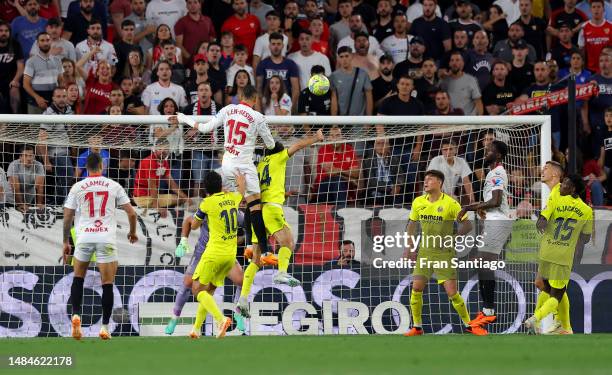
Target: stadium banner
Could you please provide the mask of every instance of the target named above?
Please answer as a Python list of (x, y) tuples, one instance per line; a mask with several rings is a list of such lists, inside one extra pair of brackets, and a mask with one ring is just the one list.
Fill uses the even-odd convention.
[[(306, 334), (398, 334), (405, 332), (409, 325), (408, 301), (410, 277), (407, 273), (380, 272), (368, 267), (334, 269), (329, 266), (292, 266), (289, 271), (302, 278), (302, 286), (292, 288), (282, 285), (275, 285), (272, 280), (275, 270), (265, 269), (257, 273), (252, 290), (253, 302), (251, 306), (252, 317), (247, 327), (247, 334), (259, 335)], [(70, 318), (69, 295), (73, 276), (70, 266), (38, 267), (0, 267), (0, 337), (68, 336), (70, 332)], [(139, 313), (139, 305), (161, 303), (169, 307), (182, 283), (184, 267), (120, 266), (114, 287), (115, 303), (110, 327), (115, 335), (138, 335), (144, 323)], [(575, 268), (568, 291), (571, 307), (571, 321), (575, 332), (612, 332), (612, 320), (608, 318), (612, 307), (612, 266), (582, 266)], [(527, 313), (525, 306), (534, 302), (532, 275), (507, 269), (497, 272), (501, 292), (497, 296), (498, 311), (504, 310), (504, 320), (491, 326), (494, 332), (512, 333), (518, 330)], [(428, 332), (445, 333), (461, 333), (461, 327), (442, 289), (434, 283), (430, 283), (425, 299), (424, 326)], [(96, 336), (101, 323), (101, 288), (99, 274), (91, 269), (85, 281), (83, 319), (85, 336)], [(477, 312), (477, 275), (460, 275), (460, 289), (472, 313)], [(228, 311), (234, 299), (235, 288), (229, 282), (217, 290), (216, 298)], [(205, 333), (212, 334), (208, 326)], [(172, 313), (168, 307), (167, 318)]]
[[(301, 265), (323, 265), (339, 257), (339, 241), (352, 240), (355, 244), (355, 259), (368, 262), (366, 251), (372, 249), (373, 238), (378, 235), (392, 236), (404, 231), (410, 211), (404, 208), (337, 208), (331, 205), (302, 204), (295, 208), (283, 207), (286, 220), (291, 227), (296, 245), (292, 262)], [(56, 266), (62, 264), (62, 211), (57, 208), (48, 207), (41, 211), (33, 210), (24, 214), (12, 208), (0, 211), (0, 227), (2, 234), (0, 245), (0, 266)], [(120, 265), (154, 266), (187, 265), (190, 257), (175, 259), (174, 250), (180, 238), (180, 226), (184, 216), (194, 213), (182, 210), (170, 210), (170, 216), (162, 217), (154, 210), (137, 209), (139, 242), (133, 245), (127, 241), (128, 221), (123, 210), (117, 210), (117, 242)], [(582, 263), (591, 264), (612, 263), (612, 223), (612, 210), (596, 209), (595, 214), (595, 238), (585, 247)], [(193, 246), (196, 242), (199, 232), (193, 231), (189, 241)]]
[[(568, 88), (563, 88), (565, 89), (558, 90), (539, 97), (529, 99), (523, 103), (514, 106), (510, 108), (509, 113), (511, 115), (524, 115), (547, 108), (551, 108), (566, 104), (568, 101)], [(596, 96), (598, 93), (598, 86), (590, 83), (586, 83), (588, 84), (576, 85), (576, 100), (581, 100), (588, 99), (592, 96)]]

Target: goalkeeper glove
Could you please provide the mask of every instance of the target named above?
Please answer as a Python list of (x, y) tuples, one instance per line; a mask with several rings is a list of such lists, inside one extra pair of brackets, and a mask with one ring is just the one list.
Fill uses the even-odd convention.
[(182, 237), (180, 242), (175, 250), (175, 256), (178, 257), (182, 257), (186, 254), (190, 253), (191, 251), (190, 247), (189, 246), (187, 237)]
[(197, 129), (197, 122), (190, 117), (187, 116), (182, 113), (178, 112), (180, 113), (177, 113), (177, 118), (179, 122), (184, 123), (192, 127)]

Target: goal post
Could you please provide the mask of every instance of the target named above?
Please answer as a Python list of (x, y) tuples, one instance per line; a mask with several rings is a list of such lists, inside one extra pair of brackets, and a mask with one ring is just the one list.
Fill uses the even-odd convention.
[[(285, 186), (290, 194), (283, 208), (287, 222), (292, 228), (296, 246), (289, 271), (303, 283), (296, 289), (272, 284), (275, 269), (266, 267), (258, 273), (251, 293), (254, 313), (247, 330), (252, 334), (400, 333), (410, 324), (410, 270), (376, 270), (365, 253), (372, 251), (372, 237), (378, 234), (404, 231), (412, 199), (422, 193), (422, 178), (432, 158), (441, 155), (451, 139), (456, 155), (470, 167), (470, 187), (476, 200), (483, 200), (480, 184), (486, 133), (510, 145), (506, 168), (511, 180), (511, 210), (524, 200), (534, 208), (546, 201), (546, 191), (538, 191), (539, 169), (552, 155), (550, 116), (430, 116), (408, 117), (378, 116), (282, 116), (266, 118), (274, 136), (286, 146), (322, 127), (326, 141), (299, 152), (289, 161)], [(183, 218), (193, 214), (202, 196), (201, 180), (208, 171), (218, 168), (223, 147), (221, 130), (213, 136), (192, 133), (187, 125), (171, 130), (166, 116), (50, 115), (0, 115), (0, 171), (15, 178), (18, 168), (10, 164), (21, 159), (23, 145), (33, 145), (35, 157), (44, 169), (43, 203), (31, 197), (29, 205), (19, 206), (13, 197), (9, 200), (10, 181), (6, 181), (0, 200), (0, 228), (4, 229), (0, 246), (0, 336), (65, 336), (69, 334), (71, 267), (61, 264), (62, 183), (78, 181), (79, 158), (91, 149), (104, 150), (107, 176), (120, 178), (137, 208), (139, 243), (132, 247), (125, 238), (128, 228), (126, 214), (118, 212), (119, 269), (115, 285), (115, 305), (111, 325), (115, 335), (163, 334), (164, 317), (170, 317), (173, 300), (180, 288), (189, 257), (176, 258), (174, 254)], [(491, 331), (512, 333), (520, 330), (520, 319), (533, 311), (536, 293), (532, 282), (534, 262), (515, 262), (505, 270), (498, 270), (499, 287), (496, 293), (499, 322)], [(170, 151), (166, 157), (171, 174), (188, 198), (188, 203), (161, 209), (139, 205), (135, 190), (140, 161), (153, 153), (162, 138), (168, 139)], [(424, 295), (424, 327), (427, 332), (445, 333), (461, 331), (459, 321), (443, 289), (432, 280)], [(87, 334), (96, 334), (101, 320), (99, 275), (91, 269), (86, 279), (83, 314)], [(479, 304), (477, 281), (473, 272), (460, 272), (459, 288), (473, 316)], [(218, 289), (215, 297), (229, 309), (234, 299), (236, 287), (227, 279), (224, 287)], [(355, 243), (352, 261), (339, 264), (344, 239)], [(460, 177), (452, 187), (459, 200), (467, 200), (466, 185)], [(322, 163), (342, 169), (337, 180), (327, 179)], [(180, 324), (189, 324), (193, 307), (189, 302)], [(198, 231), (188, 239), (193, 248), (197, 242)], [(174, 194), (167, 186), (161, 186), (160, 194)], [(63, 155), (68, 166), (54, 162)], [(196, 121), (205, 123), (210, 117), (195, 117)], [(206, 334), (213, 332), (212, 325), (207, 321)], [(400, 256), (390, 250), (388, 258)], [(33, 185), (32, 195), (39, 193)]]

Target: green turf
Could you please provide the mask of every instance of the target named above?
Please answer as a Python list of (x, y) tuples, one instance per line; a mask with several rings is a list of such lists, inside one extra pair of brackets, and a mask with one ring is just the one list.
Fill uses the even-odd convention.
[(191, 340), (184, 337), (158, 338), (130, 337), (115, 337), (106, 343), (97, 339), (84, 339), (79, 342), (65, 338), (0, 339), (0, 356), (21, 354), (48, 355), (52, 353), (73, 355), (76, 364), (73, 369), (7, 371), (6, 367), (0, 369), (0, 374), (101, 374), (105, 375), (160, 374), (168, 375), (283, 374), (306, 374), (311, 375), (334, 374), (450, 374), (510, 374), (514, 375), (541, 374), (567, 375), (612, 374), (611, 355), (612, 335), (593, 335), (555, 336), (493, 335), (485, 337), (462, 335), (430, 335), (412, 338), (376, 335), (367, 336), (267, 337), (228, 337), (220, 341), (209, 337), (198, 340)]

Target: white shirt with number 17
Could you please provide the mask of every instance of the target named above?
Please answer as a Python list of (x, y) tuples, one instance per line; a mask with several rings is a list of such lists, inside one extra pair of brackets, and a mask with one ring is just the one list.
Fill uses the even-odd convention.
[(241, 103), (236, 105), (231, 104), (221, 109), (215, 117), (206, 123), (198, 125), (198, 130), (204, 133), (207, 133), (221, 126), (224, 126), (224, 146), (225, 152), (223, 156), (223, 163), (233, 163), (237, 162), (246, 163), (253, 163), (253, 155), (258, 135), (261, 137), (266, 147), (270, 149), (274, 147), (275, 142), (272, 136), (264, 116), (247, 105)]
[(71, 209), (76, 210), (75, 225), (77, 240), (77, 244), (82, 243), (95, 243), (116, 244), (116, 213), (117, 207), (130, 203), (130, 199), (121, 185), (111, 179), (101, 176), (91, 176), (74, 184), (71, 189), (65, 202), (64, 207)]

